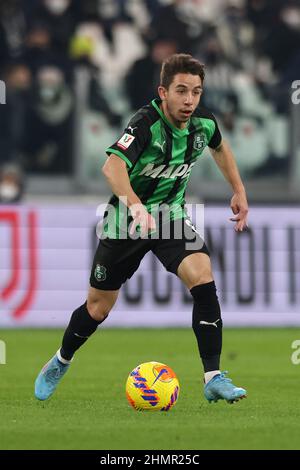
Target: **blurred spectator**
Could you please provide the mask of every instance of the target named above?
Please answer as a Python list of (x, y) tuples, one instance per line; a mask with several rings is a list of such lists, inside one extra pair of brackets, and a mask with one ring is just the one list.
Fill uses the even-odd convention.
[(263, 51), (271, 60), (275, 71), (281, 75), (284, 73), (284, 69), (292, 63), (296, 55), (299, 55), (300, 33), (300, 6), (290, 1), (280, 9), (279, 20), (270, 28), (269, 33), (266, 37), (263, 46)]
[(49, 65), (53, 65), (64, 70), (64, 74), (69, 82), (71, 80), (72, 72), (72, 64), (70, 59), (65, 50), (55, 50), (52, 43), (53, 41), (51, 32), (48, 25), (38, 21), (37, 21), (31, 25), (26, 38), (26, 47), (24, 53), (24, 60), (30, 68), (34, 76), (35, 76), (41, 67)]
[(165, 40), (174, 40), (177, 44), (178, 52), (185, 52), (194, 53), (195, 42), (200, 38), (202, 31), (201, 20), (194, 14), (190, 15), (189, 3), (182, 0), (175, 0), (170, 4), (164, 5), (155, 12), (147, 32), (145, 35), (145, 39), (150, 42), (158, 39)]
[(224, 104), (229, 99), (237, 102), (237, 92), (235, 88), (235, 81), (239, 66), (235, 63), (227, 59), (221, 41), (213, 30), (210, 34), (207, 34), (205, 40), (202, 41), (197, 55), (205, 65), (206, 70), (204, 94), (201, 100), (202, 105), (206, 106), (214, 112), (223, 112)]
[(1, 0), (0, 3), (0, 68), (7, 64), (7, 62), (21, 58), (24, 49), (24, 45), (26, 30), (26, 22), (25, 15), (21, 6), (21, 2), (18, 0)]
[(77, 2), (73, 0), (41, 0), (39, 7), (34, 12), (31, 22), (34, 24), (39, 23), (46, 26), (47, 29), (51, 36), (51, 46), (55, 52), (60, 55), (63, 54), (67, 56), (68, 55), (69, 43), (71, 37), (75, 30), (76, 26), (80, 20), (79, 12)]
[(271, 31), (278, 21), (280, 11), (283, 6), (286, 2), (286, 0), (246, 0), (246, 13), (247, 17), (254, 27), (259, 41), (263, 41), (263, 40)]
[(110, 42), (112, 47), (114, 46), (113, 31), (114, 26), (118, 23), (131, 22), (130, 16), (126, 14), (125, 6), (126, 2), (123, 0), (97, 0), (97, 8), (99, 12), (102, 26), (106, 37)]
[(77, 30), (71, 41), (70, 54), (76, 65), (87, 70), (88, 71), (87, 96), (87, 105), (91, 110), (103, 113), (106, 117), (111, 126), (119, 126), (121, 122), (121, 116), (115, 112), (114, 112), (106, 98), (101, 85), (101, 67), (96, 65), (94, 58), (95, 51), (97, 44), (99, 30), (96, 24), (90, 23), (82, 23)]
[(0, 168), (0, 203), (5, 204), (9, 204), (18, 202), (22, 199), (24, 188), (24, 183), (22, 174), (20, 168), (16, 165), (9, 164)]
[(103, 113), (111, 126), (118, 127), (121, 125), (122, 120), (122, 116), (113, 110), (110, 105), (108, 101), (106, 100), (105, 95), (100, 83), (99, 71), (97, 68), (90, 65), (90, 77), (88, 93), (88, 105), (91, 110), (96, 111)]
[(4, 162), (21, 161), (21, 155), (24, 147), (25, 129), (32, 85), (31, 73), (28, 67), (22, 63), (17, 63), (7, 66), (4, 76), (6, 84), (6, 104), (1, 106), (0, 121), (0, 164)]
[(28, 171), (36, 173), (42, 173), (63, 174), (70, 173), (72, 166), (72, 137), (73, 95), (65, 80), (63, 71), (53, 66), (48, 66), (40, 69), (37, 75), (37, 81), (30, 108), (30, 116), (27, 123), (26, 136), (27, 138), (25, 147), (27, 158), (25, 165)]
[(151, 47), (147, 56), (135, 62), (130, 70), (126, 80), (126, 89), (131, 108), (137, 110), (157, 96), (157, 89), (160, 79), (160, 73), (161, 65), (166, 58), (177, 51), (177, 45), (174, 40), (156, 40)]
[(223, 138), (229, 141), (234, 153), (240, 170), (245, 177), (251, 177), (260, 164), (264, 163), (264, 161), (268, 154), (268, 147), (269, 145), (267, 132), (261, 120), (239, 115), (234, 106), (232, 107), (229, 105), (226, 111), (221, 115), (220, 126), (221, 124)]
[[(288, 160), (288, 123), (289, 103), (288, 94), (292, 80), (298, 79), (300, 59), (300, 5), (298, 0), (0, 0), (0, 78), (6, 82), (7, 105), (1, 106), (0, 121), (0, 162), (24, 162), (27, 170), (36, 173), (66, 174), (72, 171), (72, 143), (74, 100), (73, 87), (76, 83), (76, 98), (80, 99), (80, 114), (89, 110), (110, 126), (100, 126), (102, 134), (112, 131), (111, 127), (118, 127), (130, 108), (136, 110), (156, 96), (161, 63), (169, 55), (177, 51), (193, 54), (206, 65), (206, 79), (202, 104), (223, 115), (224, 131), (233, 142), (246, 175), (266, 175), (279, 173)], [(248, 155), (249, 149), (254, 149), (255, 157)], [(83, 73), (75, 73), (79, 66)], [(233, 112), (230, 103), (235, 103)]]
[(130, 24), (144, 22), (143, 18), (145, 14), (144, 0), (133, 1), (125, 0), (87, 0), (81, 7), (83, 14), (83, 21), (97, 21), (101, 26), (103, 30), (104, 36), (109, 43), (112, 53), (115, 48), (114, 29), (118, 24), (125, 23)]

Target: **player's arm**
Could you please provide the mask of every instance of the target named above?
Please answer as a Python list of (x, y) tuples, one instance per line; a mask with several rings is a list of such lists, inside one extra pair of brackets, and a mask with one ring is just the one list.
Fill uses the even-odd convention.
[(138, 224), (140, 227), (142, 236), (148, 233), (148, 229), (155, 229), (155, 221), (132, 188), (127, 170), (133, 167), (148, 144), (151, 137), (151, 133), (148, 121), (142, 113), (138, 112), (131, 120), (125, 130), (123, 135), (112, 145), (106, 149), (108, 158), (102, 170), (114, 194), (128, 207), (133, 218), (133, 223), (131, 224), (130, 233), (134, 233)]
[(114, 194), (129, 208), (134, 221), (131, 228), (130, 233), (134, 233), (137, 225), (140, 225), (142, 236), (146, 235), (149, 229), (151, 230), (155, 230), (155, 220), (148, 212), (146, 208), (142, 203), (140, 199), (134, 191), (131, 185), (127, 169), (127, 163), (115, 154), (110, 154), (102, 168), (102, 172), (106, 178), (107, 181)]
[(116, 155), (112, 154), (108, 158), (102, 168), (102, 172), (106, 178), (107, 181), (114, 194), (118, 197), (122, 197), (126, 198), (127, 204), (126, 204), (129, 208), (135, 204), (142, 204), (139, 198), (133, 190), (128, 175), (126, 162)]
[(231, 149), (228, 143), (222, 139), (220, 144), (215, 148), (210, 148), (211, 153), (217, 165), (220, 169), (226, 180), (228, 181), (232, 188), (234, 193), (231, 202), (231, 208), (235, 216), (230, 219), (235, 222), (235, 231), (241, 231), (247, 227), (248, 206), (245, 188), (241, 179), (235, 159)]

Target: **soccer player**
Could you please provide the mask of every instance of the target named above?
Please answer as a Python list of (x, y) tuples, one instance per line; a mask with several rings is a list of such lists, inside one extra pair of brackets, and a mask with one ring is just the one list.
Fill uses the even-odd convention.
[[(139, 110), (130, 121), (124, 133), (106, 152), (108, 156), (102, 170), (112, 190), (113, 194), (105, 213), (102, 232), (92, 267), (87, 301), (73, 312), (68, 326), (64, 334), (61, 347), (50, 361), (43, 368), (35, 381), (35, 397), (43, 401), (51, 396), (63, 376), (70, 367), (74, 354), (105, 320), (116, 302), (120, 288), (135, 272), (145, 254), (151, 249), (168, 271), (176, 274), (190, 291), (194, 300), (192, 324), (204, 370), (204, 395), (209, 402), (224, 399), (231, 403), (246, 396), (246, 390), (235, 386), (220, 368), (220, 359), (222, 344), (222, 318), (208, 250), (185, 211), (185, 191), (192, 167), (207, 145), (210, 149), (213, 157), (233, 191), (231, 206), (235, 231), (246, 229), (248, 208), (245, 189), (228, 143), (223, 141), (214, 115), (199, 105), (204, 83), (204, 66), (188, 54), (174, 54), (163, 63), (158, 91), (159, 97)], [(168, 236), (165, 236), (164, 226), (169, 228)]]

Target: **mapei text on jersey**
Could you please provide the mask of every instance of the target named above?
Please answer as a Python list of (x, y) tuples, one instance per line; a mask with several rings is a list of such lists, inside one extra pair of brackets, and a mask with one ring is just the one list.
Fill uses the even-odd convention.
[(195, 162), (189, 164), (173, 165), (169, 166), (164, 164), (158, 165), (151, 164), (151, 163), (147, 164), (139, 174), (142, 175), (149, 176), (153, 178), (171, 178), (173, 179), (179, 177), (184, 178), (189, 176), (191, 170), (195, 163)]

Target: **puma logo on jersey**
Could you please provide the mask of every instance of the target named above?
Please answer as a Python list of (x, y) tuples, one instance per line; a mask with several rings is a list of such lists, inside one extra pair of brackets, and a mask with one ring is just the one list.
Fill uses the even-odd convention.
[(127, 130), (133, 134), (134, 130), (138, 128), (139, 127), (133, 127), (129, 126), (128, 125)]
[(178, 177), (182, 178), (186, 178), (190, 174), (191, 170), (195, 163), (195, 161), (189, 165), (188, 164), (174, 165), (169, 166), (164, 164), (158, 166), (150, 163), (146, 165), (142, 171), (138, 174), (141, 175), (148, 176), (152, 178), (169, 178), (174, 179)]
[(165, 141), (161, 144), (160, 142), (156, 141), (155, 141), (153, 145), (154, 146), (158, 148), (164, 153), (164, 149)]

